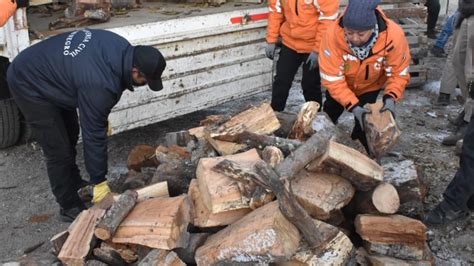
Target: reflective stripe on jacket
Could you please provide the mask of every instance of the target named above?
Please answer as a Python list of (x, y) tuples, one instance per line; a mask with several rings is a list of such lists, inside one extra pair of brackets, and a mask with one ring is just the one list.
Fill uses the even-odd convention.
[(381, 89), (385, 86), (384, 95), (390, 95), (398, 102), (403, 96), (405, 88), (409, 81), (409, 66), (411, 58), (408, 44), (403, 31), (399, 25), (387, 18), (381, 10), (377, 8), (377, 18), (379, 29), (379, 36), (368, 58), (362, 61), (353, 54), (346, 41), (342, 24), (342, 17), (338, 19), (328, 31), (321, 44), (319, 60), (320, 72), (322, 85), (327, 89), (332, 97), (348, 110), (357, 105), (359, 101), (357, 97), (363, 94)]
[(266, 39), (268, 43), (276, 43), (280, 35), (282, 38), (283, 44), (299, 53), (309, 53), (313, 51), (318, 52), (321, 39), (323, 35), (333, 22), (337, 19), (339, 4), (339, 0), (269, 0), (269, 13)]

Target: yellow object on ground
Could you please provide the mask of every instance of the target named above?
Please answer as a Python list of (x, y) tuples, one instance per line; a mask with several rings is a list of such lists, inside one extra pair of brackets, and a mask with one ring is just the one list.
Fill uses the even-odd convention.
[(104, 199), (107, 194), (111, 192), (109, 187), (107, 181), (105, 181), (103, 182), (98, 184), (94, 186), (93, 190), (93, 194), (92, 203), (94, 204), (98, 203)]

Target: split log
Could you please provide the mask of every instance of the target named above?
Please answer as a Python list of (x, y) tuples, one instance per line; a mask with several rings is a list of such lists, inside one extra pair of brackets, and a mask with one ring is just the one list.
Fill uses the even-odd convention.
[(296, 140), (291, 140), (284, 138), (277, 137), (257, 134), (245, 131), (238, 134), (234, 135), (234, 142), (244, 144), (249, 148), (253, 148), (262, 149), (268, 146), (274, 146), (280, 149), (285, 155), (289, 154), (297, 149), (301, 144), (301, 142)]
[(394, 186), (388, 183), (381, 183), (374, 189), (370, 191), (366, 192), (360, 192), (356, 193), (355, 200), (357, 208), (357, 212), (361, 214), (393, 214), (397, 212), (399, 208), (400, 204), (400, 200), (397, 191)]
[[(296, 200), (291, 187), (291, 184), (287, 178), (281, 178), (269, 165), (262, 161), (255, 165), (257, 172), (266, 182), (272, 189), (272, 190), (278, 198), (279, 208), (285, 217), (300, 230), (304, 238), (308, 243), (311, 248), (321, 248), (326, 243), (328, 239), (332, 239), (338, 232), (337, 228), (319, 221), (313, 220), (300, 204)], [(277, 166), (278, 169), (285, 161)]]
[(284, 217), (279, 210), (277, 202), (273, 202), (255, 210), (243, 218), (208, 238), (204, 245), (199, 248), (196, 253), (196, 259), (197, 265), (229, 264), (235, 262), (243, 263), (272, 262), (287, 259), (297, 250), (301, 238), (297, 228)]
[(234, 116), (228, 121), (223, 124), (218, 128), (210, 132), (210, 137), (218, 140), (234, 142), (234, 136), (245, 131), (251, 132), (257, 134), (271, 134), (277, 130), (280, 126), (280, 124), (271, 106), (267, 103), (263, 103), (258, 107), (253, 107)]
[(204, 131), (206, 127), (204, 126), (199, 126), (194, 128), (188, 129), (188, 133), (192, 136), (196, 137), (197, 139), (204, 138)]
[(156, 149), (151, 146), (147, 145), (136, 145), (130, 152), (128, 156), (127, 163), (127, 165), (128, 169), (132, 169), (138, 172), (140, 172), (142, 167), (154, 167), (158, 166), (159, 162), (156, 159), (154, 155), (155, 155), (155, 150)]
[(368, 254), (367, 259), (370, 263), (370, 265), (375, 266), (389, 266), (393, 265), (402, 266), (427, 266), (434, 265), (427, 261), (409, 261), (395, 258), (386, 256), (374, 255), (369, 255)]
[(128, 190), (119, 197), (117, 201), (115, 201), (111, 207), (102, 218), (96, 227), (95, 232), (94, 231), (96, 237), (102, 240), (106, 240), (111, 238), (122, 221), (128, 214), (132, 210), (136, 203), (138, 195), (137, 191)]
[(170, 250), (179, 247), (186, 246), (189, 236), (187, 229), (191, 216), (191, 204), (188, 196), (184, 195), (179, 197), (169, 198), (158, 198), (148, 200), (138, 203), (122, 222), (116, 232), (112, 240), (114, 243), (130, 243), (142, 245), (154, 248)]
[(373, 243), (388, 244), (396, 244), (413, 246), (424, 247), (426, 240), (426, 226), (421, 221), (399, 215), (378, 216), (374, 215), (358, 215), (355, 220), (355, 224), (356, 230), (363, 240)]
[(297, 114), (293, 113), (285, 112), (279, 112), (275, 111), (275, 113), (280, 124), (280, 128), (276, 131), (274, 133), (276, 136), (286, 138), (289, 134), (297, 118)]
[(271, 166), (274, 167), (283, 161), (285, 157), (284, 156), (283, 152), (278, 148), (273, 146), (267, 146), (263, 149), (262, 154), (262, 159), (266, 162)]
[(313, 120), (311, 126), (314, 132), (318, 132), (330, 130), (336, 132), (335, 136), (336, 136), (340, 133), (336, 126), (325, 112), (322, 112), (317, 114), (315, 118)]
[(374, 161), (361, 153), (351, 148), (335, 142), (331, 140), (324, 155), (311, 162), (307, 167), (308, 171), (324, 172), (336, 174), (349, 180), (357, 190), (366, 191), (373, 189), (376, 186), (383, 180), (383, 174), (384, 176), (383, 168)]
[(310, 101), (305, 103), (304, 103), (290, 132), (288, 136), (289, 139), (296, 139), (301, 141), (305, 141), (308, 137), (315, 133), (312, 127), (312, 123), (316, 116), (320, 107), (320, 105), (318, 102)]
[(69, 231), (67, 230), (64, 231), (59, 233), (53, 236), (50, 240), (53, 249), (53, 253), (57, 256), (61, 250), (69, 235)]
[(175, 145), (180, 146), (184, 146), (184, 148), (191, 139), (191, 136), (188, 131), (179, 131), (177, 132), (172, 132), (166, 133), (165, 138), (165, 142), (168, 147)]
[(251, 171), (247, 169), (243, 169), (239, 164), (232, 161), (226, 159), (220, 162), (212, 168), (213, 171), (224, 175), (238, 181), (237, 185), (238, 185), (241, 193), (243, 202), (248, 202), (248, 204), (251, 209), (255, 209), (262, 206), (267, 203), (273, 201), (274, 197), (273, 193), (266, 191), (270, 189), (266, 185), (264, 181), (257, 181), (261, 179), (256, 174)]
[[(136, 190), (137, 194), (137, 202), (141, 202), (149, 199), (156, 198), (165, 197), (169, 197), (168, 188), (167, 182), (159, 182), (161, 183), (156, 183)], [(116, 201), (119, 199), (120, 195), (116, 195), (113, 199)]]
[(126, 261), (122, 259), (122, 258), (119, 253), (112, 249), (108, 249), (96, 248), (93, 251), (94, 256), (101, 261), (107, 264), (107, 265), (122, 266), (128, 265)]
[(373, 104), (366, 104), (364, 107), (370, 111), (372, 111), (365, 116), (365, 131), (368, 145), (371, 157), (375, 158), (378, 160), (391, 148), (396, 144), (400, 135), (400, 131), (398, 127), (395, 119), (390, 111), (380, 112), (380, 110), (383, 106), (383, 101), (379, 101)]
[(292, 181), (293, 192), (296, 198), (301, 205), (313, 218), (325, 221), (331, 218), (331, 214), (335, 211), (339, 210), (350, 202), (355, 192), (353, 186), (345, 179), (336, 175), (325, 174), (310, 172), (302, 170), (295, 177)]
[(140, 266), (185, 266), (186, 264), (182, 261), (179, 258), (176, 253), (172, 251), (168, 251), (164, 250), (154, 249), (137, 265)]
[(206, 139), (202, 138), (198, 138), (197, 143), (197, 147), (191, 151), (191, 161), (192, 165), (197, 166), (198, 163), (201, 158), (214, 157), (218, 156), (216, 152), (212, 146)]
[(82, 211), (76, 219), (74, 226), (69, 232), (70, 234), (63, 246), (57, 258), (63, 263), (67, 265), (84, 265), (88, 254), (90, 253), (91, 249), (95, 244), (94, 229), (99, 219), (104, 215), (105, 211), (101, 209), (94, 209), (93, 208)]
[(150, 250), (150, 248), (145, 246), (136, 245), (128, 244), (124, 244), (114, 243), (109, 241), (105, 241), (100, 244), (100, 249), (105, 250), (112, 250), (119, 254), (122, 259), (128, 264), (131, 264), (137, 262), (140, 257), (145, 257), (148, 253)]
[(212, 137), (210, 132), (206, 130), (204, 132), (204, 137), (220, 155), (224, 156), (227, 155), (231, 155), (239, 152), (240, 151), (244, 150), (247, 146), (243, 144), (240, 144), (232, 142), (215, 139)]
[(275, 264), (278, 266), (285, 266), (300, 265), (304, 266), (323, 265), (351, 265), (350, 262), (353, 258), (355, 251), (355, 249), (350, 239), (343, 233), (339, 232), (334, 238), (329, 241), (322, 252), (316, 253), (308, 247), (305, 242), (301, 242), (301, 245), (297, 253), (293, 255), (293, 256), (289, 262), (279, 263)]
[(389, 163), (383, 165), (385, 175), (384, 177), (384, 181), (393, 185), (397, 189), (400, 199), (400, 203), (402, 204), (413, 201), (419, 202), (423, 201), (425, 197), (427, 192), (427, 188), (421, 179), (421, 173), (418, 168), (412, 160), (403, 160), (405, 161)]
[(372, 243), (365, 241), (364, 244), (364, 248), (371, 254), (376, 254), (385, 256), (394, 257), (399, 259), (416, 260), (422, 260), (424, 255), (424, 247), (414, 246), (403, 244), (390, 244), (376, 243)]
[(193, 209), (192, 222), (195, 226), (203, 228), (222, 226), (231, 224), (243, 217), (250, 212), (251, 212), (251, 208), (245, 208), (234, 210), (226, 211), (219, 213), (213, 214), (207, 207), (202, 200), (200, 191), (199, 190), (198, 183), (196, 179), (192, 179), (190, 185), (188, 194), (191, 200), (193, 205)]
[(231, 116), (227, 115), (209, 115), (204, 119), (199, 122), (200, 126), (207, 126), (216, 125), (218, 126), (224, 123), (230, 119), (231, 119)]
[(237, 182), (233, 179), (217, 172), (213, 171), (212, 168), (220, 162), (226, 159), (236, 162), (244, 169), (250, 171), (257, 162), (262, 160), (255, 149), (242, 153), (227, 156), (212, 158), (204, 158), (199, 161), (196, 174), (203, 202), (207, 207), (214, 214), (237, 209), (248, 208), (249, 204), (247, 201), (243, 200), (242, 193)]
[(199, 247), (203, 245), (209, 236), (209, 234), (207, 233), (194, 233), (196, 234), (191, 234), (190, 237), (187, 247), (183, 248), (177, 248), (175, 251), (180, 259), (184, 262), (188, 264), (196, 264), (195, 258), (196, 252)]

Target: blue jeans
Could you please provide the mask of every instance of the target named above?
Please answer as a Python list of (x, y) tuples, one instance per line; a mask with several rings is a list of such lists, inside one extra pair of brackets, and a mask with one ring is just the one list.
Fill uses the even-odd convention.
[(442, 30), (443, 31), (438, 34), (436, 41), (434, 45), (435, 46), (439, 48), (444, 49), (445, 46), (448, 41), (449, 37), (453, 34), (454, 30), (454, 26), (457, 16), (458, 18), (459, 13), (457, 10), (453, 15), (449, 16), (444, 25)]

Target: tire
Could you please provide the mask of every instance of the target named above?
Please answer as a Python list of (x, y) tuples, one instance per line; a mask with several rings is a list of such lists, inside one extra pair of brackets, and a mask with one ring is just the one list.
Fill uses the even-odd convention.
[(12, 98), (8, 99), (0, 100), (0, 149), (9, 147), (14, 145), (17, 143), (20, 136), (21, 129), (20, 116), (20, 112), (16, 104)]

